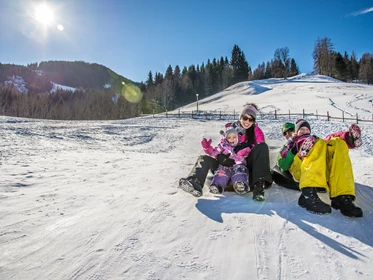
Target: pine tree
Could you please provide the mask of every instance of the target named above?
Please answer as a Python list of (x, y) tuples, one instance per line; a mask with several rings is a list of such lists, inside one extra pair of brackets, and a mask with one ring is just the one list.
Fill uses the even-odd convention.
[(233, 83), (236, 83), (248, 80), (249, 69), (251, 70), (243, 52), (241, 50), (237, 45), (234, 45), (232, 52), (231, 59), (230, 63), (233, 69)]

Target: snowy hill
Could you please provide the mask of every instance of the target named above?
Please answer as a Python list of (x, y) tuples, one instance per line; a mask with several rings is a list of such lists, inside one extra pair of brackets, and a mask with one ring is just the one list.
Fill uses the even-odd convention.
[[(200, 143), (202, 137), (212, 138), (215, 144), (219, 138), (219, 130), (228, 120), (180, 119), (160, 115), (117, 121), (53, 121), (0, 117), (1, 160), (0, 165), (0, 279), (313, 279), (373, 279), (373, 176), (372, 123), (361, 123), (364, 144), (361, 148), (350, 151), (355, 176), (357, 203), (364, 211), (364, 217), (360, 219), (347, 218), (334, 209), (330, 215), (313, 215), (297, 205), (299, 193), (274, 185), (266, 193), (266, 203), (252, 202), (251, 193), (241, 197), (229, 192), (222, 195), (211, 195), (205, 186), (205, 195), (198, 199), (177, 188), (179, 178), (186, 176), (199, 155), (203, 153)], [(345, 83), (322, 76), (302, 75), (285, 80), (254, 81), (237, 84), (215, 95), (199, 101), (200, 110), (223, 111), (240, 111), (244, 102), (256, 102), (263, 112), (318, 111), (340, 116), (342, 111), (354, 117), (357, 113), (366, 119), (372, 119), (373, 86)], [(284, 141), (279, 130), (288, 117), (278, 119), (259, 119), (259, 124), (266, 136), (273, 165), (277, 153)], [(314, 133), (322, 137), (331, 132), (347, 129), (351, 122), (333, 121), (311, 117), (310, 122)], [(181, 108), (187, 110), (195, 109), (196, 103)], [(329, 201), (327, 194), (321, 194), (322, 200)]]

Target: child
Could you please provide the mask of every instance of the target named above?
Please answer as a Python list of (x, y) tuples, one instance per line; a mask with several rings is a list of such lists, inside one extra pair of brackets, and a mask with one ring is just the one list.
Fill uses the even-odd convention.
[(201, 143), (204, 149), (205, 153), (215, 158), (220, 154), (229, 155), (229, 158), (234, 160), (235, 164), (231, 167), (224, 166), (220, 164), (214, 173), (214, 177), (210, 186), (210, 192), (216, 194), (224, 192), (229, 180), (232, 180), (234, 191), (240, 195), (245, 194), (248, 190), (248, 171), (246, 167), (246, 161), (245, 157), (247, 157), (250, 151), (249, 147), (241, 150), (236, 153), (234, 150), (238, 143), (238, 134), (236, 129), (232, 126), (228, 126), (225, 132), (221, 131), (224, 136), (221, 139), (219, 144), (214, 149), (211, 145), (212, 140), (207, 140), (204, 138)]

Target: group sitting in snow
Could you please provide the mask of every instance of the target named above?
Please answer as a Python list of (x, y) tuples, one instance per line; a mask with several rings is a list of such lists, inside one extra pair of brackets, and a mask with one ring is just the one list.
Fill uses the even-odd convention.
[[(323, 139), (311, 134), (311, 126), (306, 120), (300, 119), (295, 124), (289, 123), (284, 124), (282, 131), (287, 143), (279, 151), (277, 159), (277, 165), (281, 171), (290, 173), (294, 181), (298, 182), (301, 193), (297, 204), (312, 213), (321, 214), (330, 213), (332, 208), (340, 210), (342, 214), (351, 217), (363, 217), (362, 209), (356, 206), (353, 201), (356, 199), (354, 177), (349, 153), (349, 149), (360, 147), (362, 143), (360, 128), (355, 124), (350, 125), (349, 131), (333, 133)], [(256, 104), (250, 103), (243, 107), (238, 121), (226, 124), (219, 143), (213, 148), (211, 139), (203, 139), (201, 143), (206, 155), (200, 155), (187, 177), (179, 179), (179, 187), (185, 191), (197, 197), (202, 196), (202, 190), (210, 170), (214, 175), (209, 189), (211, 193), (216, 194), (223, 193), (231, 180), (235, 193), (242, 195), (252, 191), (252, 200), (260, 202), (265, 201), (265, 189), (271, 187), (273, 179), (270, 166), (268, 146), (265, 142), (264, 134), (257, 122), (258, 108)], [(321, 189), (327, 191), (331, 200), (331, 205), (323, 202), (316, 192)]]

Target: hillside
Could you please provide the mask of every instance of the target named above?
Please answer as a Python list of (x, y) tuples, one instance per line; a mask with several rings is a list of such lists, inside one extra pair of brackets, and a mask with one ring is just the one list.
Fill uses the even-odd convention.
[(38, 93), (51, 90), (53, 83), (59, 84), (75, 88), (81, 88), (85, 89), (90, 88), (103, 88), (108, 85), (120, 88), (122, 82), (129, 83), (134, 83), (134, 82), (116, 73), (110, 69), (102, 65), (94, 63), (90, 63), (79, 61), (72, 62), (68, 61), (43, 61), (39, 63), (30, 64), (26, 66), (9, 64), (0, 64), (0, 83), (4, 83), (13, 77), (21, 77), (25, 82), (25, 86), (30, 93)]
[[(361, 123), (363, 147), (350, 151), (355, 177), (357, 204), (364, 210), (364, 217), (359, 219), (347, 218), (334, 209), (330, 215), (314, 215), (297, 205), (299, 192), (282, 188), (274, 184), (266, 193), (266, 201), (262, 203), (253, 202), (251, 193), (241, 197), (229, 192), (221, 195), (210, 195), (206, 184), (204, 195), (197, 199), (178, 188), (178, 178), (185, 177), (202, 151), (200, 144), (202, 137), (212, 138), (217, 143), (221, 126), (234, 119), (214, 120), (169, 117), (158, 115), (114, 121), (58, 121), (0, 117), (1, 164), (0, 183), (0, 279), (277, 279), (373, 279), (373, 209), (373, 163), (372, 122)], [(286, 81), (274, 79), (239, 83), (211, 97), (200, 100), (200, 110), (239, 112), (245, 102), (257, 102), (262, 112), (315, 111), (329, 111), (332, 115), (357, 114), (371, 120), (373, 91), (371, 86), (344, 83), (321, 76), (299, 76)], [(266, 117), (258, 120), (270, 148), (271, 164), (284, 141), (280, 130), (284, 121), (296, 121), (283, 116), (277, 119)], [(347, 129), (351, 121), (344, 123), (340, 120), (329, 121), (311, 116), (309, 118), (314, 133), (322, 137), (331, 132)], [(195, 103), (180, 109), (189, 110), (196, 107)], [(328, 194), (322, 194), (322, 200), (329, 202)]]

